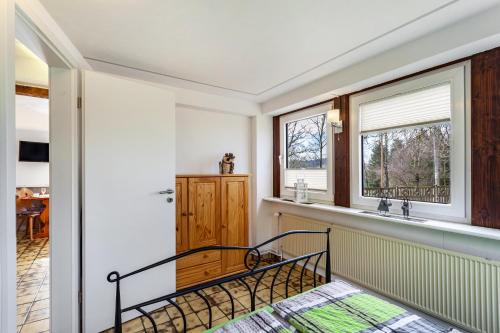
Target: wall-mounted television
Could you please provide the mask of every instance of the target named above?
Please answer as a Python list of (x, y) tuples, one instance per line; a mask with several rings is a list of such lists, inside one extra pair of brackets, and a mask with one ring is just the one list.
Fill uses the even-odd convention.
[(49, 143), (37, 142), (23, 141), (19, 141), (19, 161), (24, 162), (49, 162)]

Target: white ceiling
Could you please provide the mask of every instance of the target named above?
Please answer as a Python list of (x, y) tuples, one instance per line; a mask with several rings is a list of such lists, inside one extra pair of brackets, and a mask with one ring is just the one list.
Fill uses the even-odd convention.
[[(49, 131), (49, 99), (20, 95), (16, 95), (16, 129), (23, 130), (29, 130), (45, 132)], [(40, 59), (24, 45), (20, 42), (16, 40), (15, 48), (16, 76), (16, 83), (31, 85), (32, 86), (47, 87), (49, 77), (47, 64)]]
[(40, 87), (48, 87), (48, 81), (49, 77), (48, 70), (48, 65), (39, 58), (30, 50), (20, 42), (16, 40), (15, 47), (15, 74), (17, 83), (32, 85)]
[(41, 0), (42, 3), (91, 65), (99, 69), (115, 65), (136, 69), (161, 76), (170, 84), (216, 93), (242, 97), (257, 101), (263, 101), (369, 57), (443, 27), (496, 4), (499, 0), (314, 0), (140, 0), (77, 0), (73, 1)]
[(49, 99), (20, 95), (16, 95), (16, 129), (29, 130), (48, 132), (49, 130)]

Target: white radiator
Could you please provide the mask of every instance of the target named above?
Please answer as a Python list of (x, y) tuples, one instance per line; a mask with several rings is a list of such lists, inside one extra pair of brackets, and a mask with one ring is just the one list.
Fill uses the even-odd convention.
[[(306, 230), (324, 230), (328, 227), (333, 228), (330, 236), (331, 248), (331, 263), (333, 273), (430, 314), (475, 332), (500, 332), (499, 300), (500, 263), (466, 255), (348, 228), (286, 214), (279, 216), (279, 232), (297, 229)], [(297, 236), (281, 242), (280, 246), (284, 253), (291, 255), (298, 255), (324, 249), (325, 239), (320, 235), (312, 237)]]

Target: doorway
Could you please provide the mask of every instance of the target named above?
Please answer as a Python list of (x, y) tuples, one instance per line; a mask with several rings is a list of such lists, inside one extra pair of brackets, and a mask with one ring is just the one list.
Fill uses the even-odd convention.
[(50, 194), (49, 129), (49, 80), (48, 65), (38, 57), (20, 41), (16, 40), (15, 51), (15, 63), (16, 93), (15, 104), (16, 126), (16, 244), (17, 251), (16, 260), (17, 265), (16, 278), (16, 316), (17, 332), (48, 332), (50, 327), (50, 254), (49, 250), (50, 240), (49, 226), (50, 222)]
[[(18, 140), (16, 140), (15, 45), (16, 39), (27, 47), (47, 65), (50, 79), (48, 86), (50, 93), (49, 139), (50, 143), (49, 157), (50, 163), (49, 186), (50, 198), (48, 203), (50, 222), (43, 225), (34, 220), (34, 234), (47, 227), (50, 240), (45, 246), (50, 254), (49, 281), (45, 284), (50, 295), (49, 306), (50, 310), (50, 332), (78, 332), (80, 321), (79, 295), (80, 285), (79, 265), (80, 261), (80, 188), (79, 111), (77, 106), (78, 88), (78, 68), (86, 68), (79, 64), (81, 57), (74, 57), (74, 47), (65, 40), (61, 41), (56, 33), (57, 27), (51, 26), (46, 14), (42, 8), (31, 2), (16, 3), (12, 0), (0, 1), (0, 48), (5, 51), (0, 54), (0, 162), (0, 231), (0, 332), (15, 332), (17, 324), (16, 315), (17, 310), (16, 245), (16, 204), (15, 193), (17, 189), (16, 166), (18, 159)], [(33, 193), (42, 193), (40, 188)], [(26, 230), (26, 226), (22, 225), (22, 230)], [(35, 328), (35, 332), (44, 332)]]

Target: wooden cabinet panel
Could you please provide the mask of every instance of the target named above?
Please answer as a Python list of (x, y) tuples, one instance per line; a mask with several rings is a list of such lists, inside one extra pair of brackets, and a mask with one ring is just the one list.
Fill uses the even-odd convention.
[[(222, 229), (222, 244), (230, 246), (248, 246), (248, 182), (247, 177), (223, 177), (221, 181)], [(245, 251), (238, 251), (223, 251), (222, 264), (223, 273), (228, 273), (245, 269), (244, 260)]]
[(177, 260), (176, 265), (176, 269), (182, 269), (205, 263), (216, 261), (221, 261), (221, 250), (215, 250), (213, 251), (206, 251), (190, 255), (181, 259)]
[(178, 289), (196, 284), (203, 281), (208, 281), (217, 277), (221, 275), (221, 261), (212, 262), (177, 270), (177, 276), (176, 280), (177, 288)]
[(181, 252), (185, 251), (189, 249), (188, 219), (188, 182), (187, 178), (176, 178), (176, 251)]
[(191, 249), (204, 246), (217, 245), (221, 244), (220, 227), (220, 177), (201, 177), (199, 178), (189, 178), (188, 184), (189, 192), (189, 244)]

